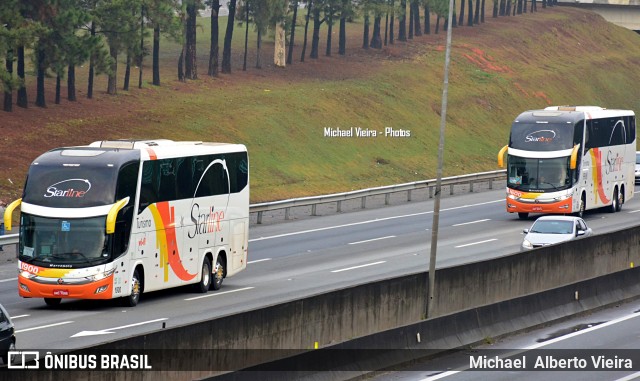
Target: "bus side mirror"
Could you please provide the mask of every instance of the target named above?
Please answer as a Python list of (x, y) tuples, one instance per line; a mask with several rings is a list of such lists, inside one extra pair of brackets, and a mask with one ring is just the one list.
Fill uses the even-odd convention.
[(120, 210), (126, 205), (127, 205), (130, 199), (129, 196), (125, 198), (120, 200), (113, 204), (111, 208), (108, 213), (106, 221), (106, 234), (113, 234), (115, 231), (115, 224), (117, 215)]
[(508, 145), (506, 145), (499, 151), (498, 158), (498, 166), (502, 168), (504, 168), (504, 155), (508, 148)]
[(22, 200), (21, 198), (14, 201), (8, 205), (5, 211), (4, 216), (4, 221), (5, 229), (7, 230), (11, 230), (12, 228), (12, 215), (14, 210), (20, 205), (21, 205)]
[(570, 158), (570, 169), (576, 169), (577, 165), (577, 158), (580, 146), (580, 144), (576, 144), (573, 148)]

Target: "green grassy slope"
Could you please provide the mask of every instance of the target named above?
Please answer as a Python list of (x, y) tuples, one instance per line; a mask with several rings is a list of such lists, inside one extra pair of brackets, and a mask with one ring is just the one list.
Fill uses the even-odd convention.
[[(18, 195), (27, 165), (42, 150), (60, 145), (83, 144), (96, 139), (138, 137), (159, 137), (172, 139), (241, 142), (249, 147), (252, 169), (252, 202), (335, 192), (426, 179), (435, 177), (444, 63), (444, 34), (423, 36), (406, 45), (397, 44), (380, 52), (363, 52), (353, 47), (348, 57), (335, 56), (282, 69), (268, 68), (224, 75), (216, 79), (206, 78), (206, 44), (202, 47), (201, 80), (182, 84), (167, 80), (162, 88), (146, 88), (84, 104), (72, 115), (34, 120), (26, 111), (11, 116), (11, 123), (19, 123), (25, 137), (0, 140), (0, 151), (5, 155), (13, 145), (21, 151), (7, 170), (18, 181), (13, 185), (0, 178), (0, 193)], [(489, 20), (481, 26), (454, 29), (445, 146), (445, 176), (497, 169), (497, 152), (507, 141), (511, 121), (520, 111), (560, 104), (579, 104), (640, 110), (640, 99), (636, 84), (640, 82), (640, 35), (608, 23), (597, 15), (572, 8), (556, 7), (534, 14)], [(412, 131), (410, 137), (331, 138), (323, 136), (324, 127), (358, 127), (384, 131), (385, 126)], [(111, 104), (118, 112), (86, 110), (104, 103)], [(266, 43), (264, 53), (264, 63), (271, 62), (272, 44)], [(353, 26), (356, 45), (361, 25)]]

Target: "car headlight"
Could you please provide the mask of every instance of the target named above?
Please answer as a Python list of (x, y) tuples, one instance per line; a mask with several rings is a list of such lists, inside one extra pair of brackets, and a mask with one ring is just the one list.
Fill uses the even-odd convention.
[(532, 249), (533, 247), (533, 246), (529, 241), (525, 239), (524, 241), (523, 239), (522, 247), (528, 249)]
[(38, 275), (31, 273), (30, 273), (26, 271), (20, 271), (20, 276), (22, 276), (24, 278), (31, 279), (36, 277)]

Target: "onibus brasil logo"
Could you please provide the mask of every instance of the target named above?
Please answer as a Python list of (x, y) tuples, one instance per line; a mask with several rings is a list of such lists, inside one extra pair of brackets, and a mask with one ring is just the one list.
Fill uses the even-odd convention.
[(74, 197), (79, 198), (84, 197), (87, 192), (91, 189), (91, 182), (87, 179), (68, 179), (56, 183), (49, 186), (46, 190), (44, 197), (48, 198), (55, 197)]

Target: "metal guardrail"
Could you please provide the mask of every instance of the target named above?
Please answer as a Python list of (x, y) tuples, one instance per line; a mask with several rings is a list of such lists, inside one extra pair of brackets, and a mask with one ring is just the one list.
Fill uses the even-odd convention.
[(18, 243), (18, 234), (16, 233), (17, 234), (12, 234), (0, 235), (0, 246), (13, 245), (11, 244), (17, 245)]
[[(337, 212), (341, 212), (342, 203), (343, 201), (361, 198), (361, 209), (366, 208), (366, 198), (372, 196), (385, 194), (385, 205), (389, 204), (391, 194), (399, 192), (407, 192), (407, 201), (411, 201), (412, 190), (428, 188), (429, 194), (429, 198), (433, 198), (433, 191), (436, 185), (436, 179), (430, 179), (421, 181), (367, 189), (326, 195), (300, 198), (255, 204), (250, 206), (250, 213), (257, 213), (257, 223), (261, 225), (262, 221), (263, 212), (285, 209), (285, 220), (290, 219), (290, 209), (294, 207), (307, 206), (312, 205), (311, 215), (316, 215), (316, 206), (320, 204), (337, 202)], [(441, 186), (449, 186), (452, 195), (455, 185), (469, 185), (472, 193), (474, 183), (485, 182), (489, 182), (489, 188), (492, 189), (492, 182), (496, 180), (502, 180), (506, 178), (506, 170), (494, 171), (442, 178)]]
[[(429, 198), (433, 198), (433, 191), (436, 185), (436, 179), (431, 179), (422, 181), (378, 187), (348, 192), (317, 196), (292, 199), (261, 203), (250, 205), (250, 213), (257, 213), (257, 223), (261, 225), (264, 212), (285, 209), (285, 220), (290, 219), (290, 209), (294, 207), (307, 206), (312, 206), (311, 215), (317, 215), (316, 210), (316, 206), (320, 204), (331, 203), (337, 203), (337, 213), (341, 212), (342, 202), (349, 200), (361, 198), (361, 208), (365, 210), (367, 197), (379, 195), (385, 195), (385, 205), (389, 204), (391, 194), (401, 192), (407, 192), (407, 201), (411, 201), (413, 190), (428, 188), (429, 194)], [(472, 193), (474, 183), (489, 182), (489, 189), (493, 189), (492, 181), (502, 180), (506, 178), (506, 170), (493, 171), (442, 178), (441, 186), (450, 186), (450, 194), (453, 194), (455, 185), (469, 185)], [(0, 235), (0, 246), (5, 245), (18, 244), (18, 234)]]

